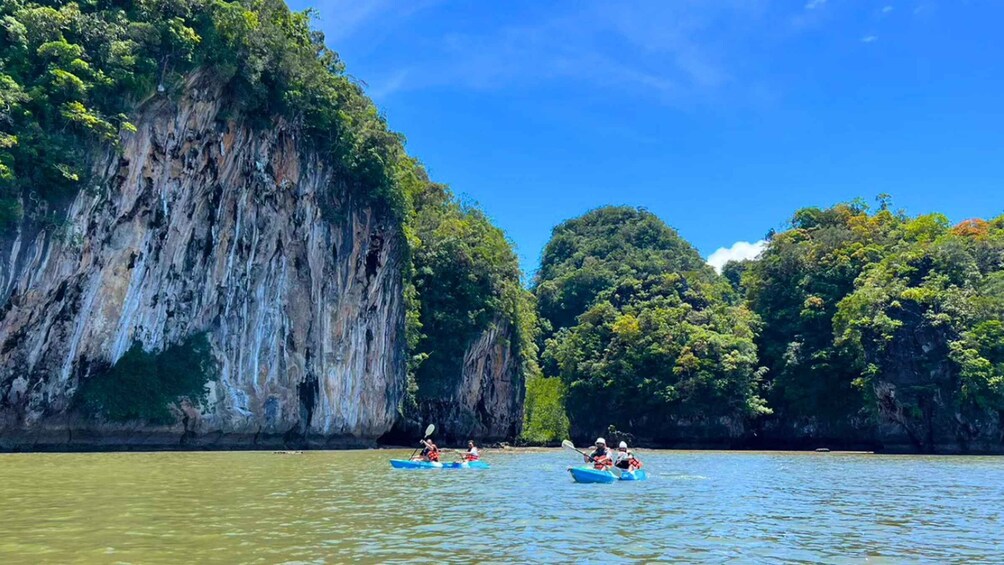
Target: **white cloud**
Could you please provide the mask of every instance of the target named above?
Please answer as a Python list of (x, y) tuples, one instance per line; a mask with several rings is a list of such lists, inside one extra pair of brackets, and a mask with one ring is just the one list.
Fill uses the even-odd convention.
[(883, 14), (887, 14), (893, 11), (893, 6), (889, 5), (887, 5), (882, 8), (882, 12)]
[(757, 258), (767, 245), (766, 240), (762, 240), (752, 243), (745, 241), (740, 241), (735, 243), (729, 248), (722, 247), (711, 254), (707, 259), (707, 263), (720, 273), (725, 264), (731, 261), (739, 261)]
[(873, 35), (869, 35), (862, 37), (860, 41), (863, 43), (870, 43), (874, 42), (878, 39), (877, 36)]
[(826, 4), (827, 0), (809, 0), (805, 5), (805, 9), (812, 10), (821, 7)]

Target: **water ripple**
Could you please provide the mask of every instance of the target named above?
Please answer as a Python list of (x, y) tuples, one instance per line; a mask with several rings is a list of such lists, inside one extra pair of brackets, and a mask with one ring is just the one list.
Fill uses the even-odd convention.
[(491, 471), (393, 471), (386, 462), (409, 451), (309, 452), (293, 456), (268, 453), (42, 454), (0, 456), (0, 556), (3, 562), (118, 563), (198, 562), (203, 563), (293, 563), (441, 561), (522, 562), (593, 560), (598, 550), (605, 561), (628, 562), (679, 560), (721, 563), (1000, 561), (1004, 458), (916, 457), (860, 455), (699, 452), (644, 452), (651, 481), (608, 485), (575, 485), (565, 468), (577, 462), (564, 451), (490, 452)]

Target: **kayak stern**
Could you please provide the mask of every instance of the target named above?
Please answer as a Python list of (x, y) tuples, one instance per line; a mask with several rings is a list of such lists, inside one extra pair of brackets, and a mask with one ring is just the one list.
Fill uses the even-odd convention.
[(620, 477), (620, 480), (629, 481), (642, 481), (647, 480), (647, 472), (643, 469), (638, 469), (634, 471), (623, 471)]

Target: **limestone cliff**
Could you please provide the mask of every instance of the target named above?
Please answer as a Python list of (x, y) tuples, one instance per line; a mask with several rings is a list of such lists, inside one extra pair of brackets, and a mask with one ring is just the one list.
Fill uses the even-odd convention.
[(525, 384), (519, 360), (512, 347), (512, 328), (508, 322), (497, 320), (468, 346), (464, 356), (461, 374), (447, 393), (441, 397), (421, 399), (419, 403), (420, 421), (436, 423), (443, 432), (442, 436), (449, 441), (460, 443), (472, 438), (493, 441), (511, 441), (519, 435), (522, 421)]
[[(218, 85), (205, 75), (195, 75), (177, 101), (160, 96), (145, 104), (135, 122), (138, 132), (124, 136), (120, 151), (105, 150), (96, 161), (94, 187), (80, 192), (68, 207), (65, 224), (55, 228), (26, 221), (0, 240), (0, 447), (70, 446), (77, 443), (167, 445), (183, 443), (246, 446), (309, 439), (338, 444), (371, 441), (393, 426), (405, 384), (404, 310), (401, 279), (403, 238), (381, 212), (357, 201), (341, 187), (334, 169), (298, 138), (297, 128), (280, 121), (267, 128), (253, 128), (228, 112)], [(116, 362), (135, 340), (155, 352), (197, 332), (207, 333), (219, 371), (204, 405), (186, 404), (175, 425), (116, 424), (82, 416), (75, 408), (74, 394), (97, 366)]]

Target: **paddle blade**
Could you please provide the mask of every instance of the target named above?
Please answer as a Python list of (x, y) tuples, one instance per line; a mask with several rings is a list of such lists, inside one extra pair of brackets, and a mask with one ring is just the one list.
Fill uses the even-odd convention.
[(578, 451), (577, 449), (571, 441), (566, 439), (562, 441), (562, 447), (564, 448), (573, 450)]
[(429, 437), (430, 436), (434, 433), (435, 429), (435, 424), (431, 424), (426, 428), (425, 433), (425, 437)]

